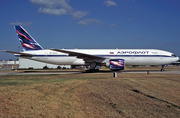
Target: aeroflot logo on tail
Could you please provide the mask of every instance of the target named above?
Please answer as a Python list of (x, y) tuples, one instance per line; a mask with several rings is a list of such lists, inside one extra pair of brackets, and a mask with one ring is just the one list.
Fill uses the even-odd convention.
[(118, 51), (117, 54), (148, 54), (150, 52), (148, 51)]

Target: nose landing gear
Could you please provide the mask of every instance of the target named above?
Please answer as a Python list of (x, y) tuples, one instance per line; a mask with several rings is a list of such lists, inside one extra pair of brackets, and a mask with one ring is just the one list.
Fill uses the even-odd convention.
[(164, 71), (164, 67), (168, 66), (166, 65), (162, 65), (161, 71), (163, 72)]
[(164, 71), (164, 67), (162, 65), (161, 71), (163, 72)]

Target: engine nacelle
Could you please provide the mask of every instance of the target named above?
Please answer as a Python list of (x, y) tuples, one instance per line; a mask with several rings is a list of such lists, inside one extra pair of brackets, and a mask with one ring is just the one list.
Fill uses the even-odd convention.
[(125, 62), (124, 64), (124, 59), (110, 59), (109, 62), (109, 66), (110, 70), (116, 71), (120, 70), (124, 70)]

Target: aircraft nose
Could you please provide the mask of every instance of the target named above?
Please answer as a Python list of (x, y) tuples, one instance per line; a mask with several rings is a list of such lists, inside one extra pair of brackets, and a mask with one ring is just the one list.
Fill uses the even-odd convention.
[(177, 62), (179, 59), (179, 57), (177, 57)]
[(175, 57), (177, 58), (173, 61), (177, 62), (179, 59), (179, 57)]
[(179, 57), (177, 57), (171, 60), (172, 62), (173, 63), (178, 61), (179, 59)]

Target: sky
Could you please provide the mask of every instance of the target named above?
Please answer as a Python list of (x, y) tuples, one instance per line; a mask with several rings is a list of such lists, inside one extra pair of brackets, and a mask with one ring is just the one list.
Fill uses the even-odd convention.
[[(63, 49), (71, 49), (75, 48), (82, 49), (116, 49), (114, 48), (123, 49), (160, 49), (172, 52), (180, 58), (180, 0), (0, 0), (0, 50), (23, 51), (14, 28), (14, 25), (22, 25), (35, 40), (45, 49), (52, 48)], [(3, 52), (0, 51), (0, 60), (18, 59), (14, 55)]]

